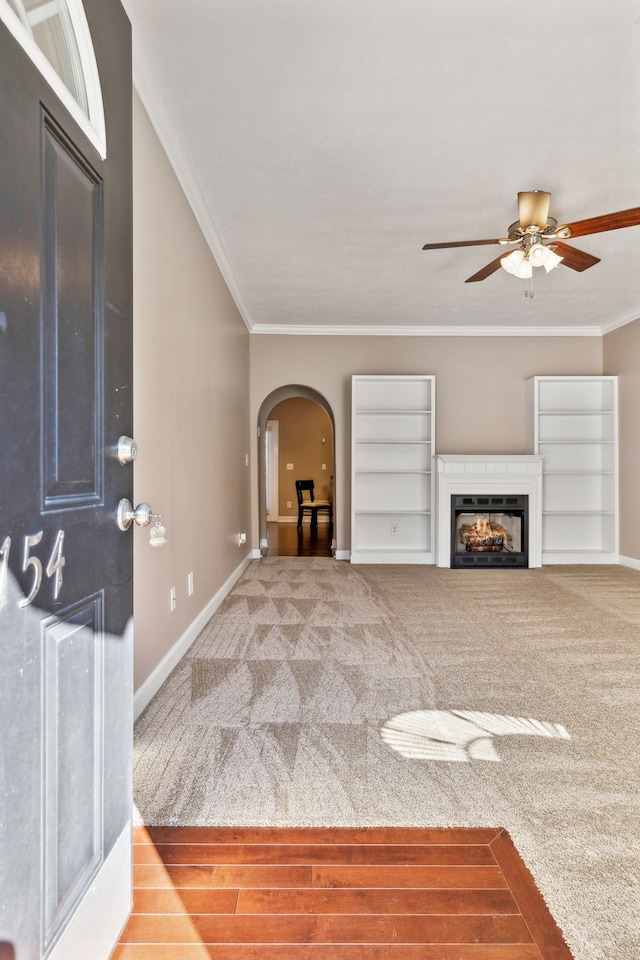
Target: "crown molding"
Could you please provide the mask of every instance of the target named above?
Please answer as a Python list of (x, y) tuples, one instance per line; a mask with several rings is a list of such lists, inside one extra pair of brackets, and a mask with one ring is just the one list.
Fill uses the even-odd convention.
[(162, 96), (160, 82), (144, 44), (140, 39), (141, 31), (137, 29), (135, 16), (126, 0), (123, 4), (132, 24), (133, 44), (133, 79), (134, 87), (145, 109), (182, 190), (247, 329), (252, 332), (253, 324), (230, 261), (213, 219), (205, 201), (204, 195), (187, 154), (183, 148), (173, 120)]
[(251, 334), (266, 335), (347, 336), (439, 337), (598, 337), (602, 335), (601, 327), (549, 327), (529, 326), (525, 327), (505, 326), (414, 326), (343, 326), (255, 324), (251, 330)]
[(603, 336), (640, 319), (640, 307), (639, 309), (628, 315), (622, 318), (603, 325), (600, 328)]

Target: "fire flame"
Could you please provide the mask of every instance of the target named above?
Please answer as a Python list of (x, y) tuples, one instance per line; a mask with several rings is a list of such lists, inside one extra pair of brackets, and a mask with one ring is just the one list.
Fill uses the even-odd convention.
[[(489, 536), (494, 536), (494, 529), (488, 517), (484, 516), (485, 517), (478, 517), (473, 526), (474, 530), (478, 535)], [(495, 529), (501, 530), (504, 528), (499, 527)]]

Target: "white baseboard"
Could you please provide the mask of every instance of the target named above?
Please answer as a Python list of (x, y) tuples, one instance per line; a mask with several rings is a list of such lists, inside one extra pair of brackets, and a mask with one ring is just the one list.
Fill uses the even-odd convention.
[(350, 551), (346, 550), (335, 550), (334, 556), (336, 560), (344, 560), (349, 561), (351, 556)]
[(552, 565), (585, 565), (618, 564), (621, 562), (621, 558), (615, 553), (590, 551), (572, 551), (544, 552), (543, 550), (542, 561), (543, 566)]
[(232, 574), (196, 617), (191, 624), (134, 694), (134, 721), (138, 718), (194, 641), (233, 587), (243, 574), (251, 560), (260, 558), (260, 551), (252, 550), (245, 558)]
[(640, 560), (634, 558), (626, 557), (621, 555), (619, 558), (619, 564), (640, 571)]

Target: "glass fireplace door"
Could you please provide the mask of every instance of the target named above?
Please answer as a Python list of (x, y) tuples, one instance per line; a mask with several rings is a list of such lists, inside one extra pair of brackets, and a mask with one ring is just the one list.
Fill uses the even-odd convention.
[(452, 550), (451, 567), (486, 566), (528, 566), (527, 508), (528, 496), (461, 496), (452, 496)]

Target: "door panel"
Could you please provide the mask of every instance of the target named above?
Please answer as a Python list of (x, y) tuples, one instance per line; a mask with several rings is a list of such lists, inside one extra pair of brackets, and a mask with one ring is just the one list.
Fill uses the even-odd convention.
[(43, 387), (44, 451), (44, 503), (48, 510), (102, 501), (103, 407), (102, 386), (104, 380), (100, 291), (103, 248), (102, 185), (98, 176), (49, 117), (44, 115), (41, 142), (43, 146), (43, 268), (44, 382)]
[(100, 593), (42, 622), (44, 709), (44, 742), (43, 746), (44, 788), (43, 804), (44, 824), (44, 947), (52, 942), (89, 886), (103, 858), (102, 827), (104, 816), (102, 797), (102, 730), (104, 655), (105, 642), (103, 623), (104, 595)]
[(108, 131), (107, 158), (100, 155), (9, 32), (0, 22), (0, 135), (3, 176), (0, 183), (0, 737), (0, 941), (11, 945), (18, 960), (106, 960), (130, 905), (132, 681), (132, 533), (117, 529), (116, 504), (132, 493), (132, 465), (120, 466), (115, 455), (118, 437), (132, 432), (131, 102), (130, 29), (119, 0), (86, 0), (85, 5), (101, 77)]

